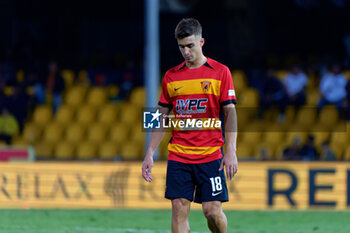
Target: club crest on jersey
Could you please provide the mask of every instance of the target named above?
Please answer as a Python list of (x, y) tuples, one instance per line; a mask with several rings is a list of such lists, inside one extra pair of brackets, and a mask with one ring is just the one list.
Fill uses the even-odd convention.
[(210, 89), (211, 83), (210, 81), (202, 81), (201, 84), (201, 86), (204, 92), (206, 92)]

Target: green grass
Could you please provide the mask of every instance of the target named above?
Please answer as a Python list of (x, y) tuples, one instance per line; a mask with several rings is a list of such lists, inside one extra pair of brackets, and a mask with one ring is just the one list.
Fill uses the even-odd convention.
[[(3, 233), (97, 233), (131, 233), (135, 232), (154, 233), (170, 233), (171, 210), (0, 210), (0, 232)], [(310, 232), (315, 233), (341, 233), (350, 232), (350, 212), (322, 211), (225, 211), (229, 222), (229, 228), (228, 232), (233, 233), (306, 233)], [(209, 232), (206, 226), (206, 222), (201, 211), (192, 210), (190, 216), (191, 232)]]

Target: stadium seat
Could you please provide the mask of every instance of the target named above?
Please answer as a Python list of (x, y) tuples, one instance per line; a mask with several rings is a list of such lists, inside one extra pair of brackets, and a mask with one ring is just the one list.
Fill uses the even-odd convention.
[(345, 148), (344, 155), (344, 160), (349, 161), (350, 161), (350, 145), (349, 145)]
[(22, 134), (22, 138), (25, 142), (29, 144), (33, 144), (37, 142), (41, 136), (42, 132), (42, 128), (41, 126), (34, 123), (26, 123), (23, 130)]
[(298, 112), (296, 118), (295, 123), (290, 126), (290, 128), (292, 128), (297, 131), (301, 131), (308, 130), (311, 128), (312, 128), (316, 121), (317, 110), (313, 107), (301, 107)]
[(118, 148), (117, 144), (111, 141), (106, 141), (108, 142), (105, 142), (99, 146), (98, 155), (100, 159), (108, 160), (113, 159), (115, 159), (118, 155)]
[(120, 122), (127, 124), (125, 125), (130, 125), (141, 124), (142, 114), (142, 109), (143, 108), (132, 105), (130, 102), (127, 102), (123, 104), (121, 109), (120, 110)]
[(51, 159), (53, 157), (53, 153), (54, 145), (50, 142), (45, 141), (41, 141), (37, 143), (36, 142), (35, 148), (35, 152), (37, 157), (43, 159)]
[(110, 103), (112, 104), (107, 104), (101, 107), (100, 111), (98, 113), (98, 121), (102, 123), (110, 125), (111, 124), (117, 121), (118, 113), (118, 107), (116, 104)]
[(65, 105), (61, 105), (57, 111), (54, 117), (54, 121), (62, 125), (66, 125), (70, 123), (72, 120), (74, 116), (74, 108), (71, 106), (64, 104)]
[(125, 142), (121, 148), (120, 154), (123, 160), (139, 160), (143, 158), (143, 153), (142, 155), (141, 149), (142, 149), (137, 142), (136, 142), (129, 141)]
[(237, 144), (237, 150), (236, 155), (237, 153), (238, 160), (249, 160), (254, 159), (254, 154), (253, 149), (254, 149), (250, 143), (241, 143)]
[(104, 124), (100, 123), (94, 123), (88, 127), (88, 131), (87, 140), (97, 143), (101, 143), (106, 137), (108, 131), (106, 126)]
[(325, 141), (329, 141), (330, 133), (331, 132), (323, 131), (318, 131), (316, 128), (312, 133), (311, 131), (311, 135), (314, 136), (314, 141), (315, 145), (319, 152), (320, 150), (321, 152), (321, 147), (322, 143), (327, 142)]
[(130, 96), (130, 102), (134, 105), (141, 108), (145, 106), (146, 95), (145, 88), (143, 87), (137, 87), (133, 89)]
[(70, 159), (74, 159), (75, 155), (75, 147), (74, 143), (73, 143), (69, 141), (61, 141), (56, 145), (54, 155), (56, 159), (61, 159), (65, 160)]
[(284, 150), (290, 146), (292, 144), (282, 143), (278, 145), (277, 145), (275, 149), (274, 158), (274, 159), (279, 160), (283, 160), (283, 156)]
[(80, 86), (89, 86), (90, 84), (89, 78), (88, 76), (88, 72), (86, 70), (82, 70), (80, 71), (79, 71), (77, 80), (77, 84)]
[(130, 140), (138, 143), (143, 146), (145, 145), (145, 139), (146, 135), (145, 132), (143, 132), (140, 124), (138, 124), (133, 126), (131, 132), (130, 130), (129, 138)]
[(234, 87), (237, 92), (240, 93), (245, 90), (246, 87), (247, 89), (247, 83), (248, 83), (246, 75), (243, 70), (233, 70), (231, 74), (232, 76)]
[(341, 146), (338, 144), (330, 143), (330, 147), (333, 152), (335, 153), (337, 160), (343, 160), (343, 155), (346, 147)]
[(279, 131), (268, 131), (264, 133), (262, 137), (263, 138), (262, 142), (264, 143), (271, 144), (275, 146), (276, 146), (281, 143), (284, 142), (284, 135), (286, 133)]
[(262, 133), (260, 132), (242, 132), (238, 134), (238, 138), (240, 138), (240, 141), (246, 143), (248, 143), (252, 145), (255, 145), (261, 141), (261, 137)]
[(54, 143), (57, 143), (61, 138), (63, 134), (64, 128), (65, 127), (61, 127), (63, 126), (57, 123), (48, 123), (50, 124), (46, 125), (45, 130), (44, 128), (43, 140), (46, 141)]
[(83, 141), (77, 145), (77, 152), (76, 150), (77, 159), (83, 159), (88, 160), (92, 159), (97, 158), (97, 146), (94, 142), (88, 141)]
[(80, 124), (81, 123), (74, 122), (67, 126), (65, 135), (65, 139), (73, 143), (77, 143), (81, 142), (84, 138), (85, 134), (85, 129), (84, 125)]
[(47, 105), (40, 105), (36, 107), (33, 114), (33, 122), (38, 125), (43, 126), (44, 126), (51, 120), (52, 116), (52, 110), (51, 106)]
[(288, 70), (276, 70), (275, 73), (276, 77), (282, 81), (286, 76), (288, 74)]
[(316, 107), (318, 104), (320, 98), (320, 94), (318, 89), (314, 88), (316, 89), (309, 89), (307, 90), (306, 99), (306, 106), (311, 107)]
[(87, 89), (87, 87), (83, 86), (73, 86), (72, 88), (68, 90), (65, 96), (65, 103), (72, 106), (77, 107), (81, 105), (83, 103)]
[(65, 82), (65, 87), (66, 89), (70, 89), (73, 85), (75, 80), (75, 76), (73, 71), (71, 70), (66, 69), (61, 71), (61, 75)]
[(130, 127), (126, 125), (121, 123), (118, 123), (111, 126), (109, 132), (109, 140), (119, 145), (123, 142), (127, 140), (129, 135)]
[(92, 87), (94, 88), (90, 88), (90, 89), (87, 96), (87, 102), (88, 104), (96, 107), (101, 106), (107, 102), (108, 92), (107, 94), (107, 89), (102, 87)]
[(237, 98), (238, 99), (238, 103), (237, 106), (240, 107), (244, 107), (257, 108), (259, 103), (259, 95), (257, 90), (253, 88), (246, 88), (245, 90), (241, 92)]
[(330, 142), (335, 145), (337, 145), (341, 147), (345, 147), (350, 141), (349, 132), (342, 132), (334, 131), (336, 132), (332, 132), (331, 135)]
[(333, 129), (337, 123), (338, 121), (338, 112), (337, 108), (333, 105), (327, 105), (322, 108), (320, 112), (319, 117), (318, 125), (322, 126), (328, 129)]
[(93, 106), (87, 105), (82, 105), (77, 111), (76, 121), (83, 124), (88, 125), (94, 122), (96, 114), (96, 110)]

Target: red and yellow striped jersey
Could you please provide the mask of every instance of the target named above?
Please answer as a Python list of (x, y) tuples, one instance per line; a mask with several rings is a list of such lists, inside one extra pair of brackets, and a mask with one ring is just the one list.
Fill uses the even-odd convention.
[[(188, 118), (204, 121), (209, 119), (212, 120), (219, 120), (221, 108), (225, 104), (236, 103), (236, 98), (230, 71), (226, 66), (212, 59), (208, 58), (206, 63), (202, 66), (198, 68), (190, 69), (186, 66), (185, 62), (167, 71), (162, 83), (162, 92), (159, 101), (160, 106), (172, 108), (175, 116), (176, 120)], [(169, 153), (168, 159), (184, 163), (196, 164), (209, 162), (218, 159), (222, 158), (221, 148), (224, 143), (221, 127), (184, 128), (174, 127), (172, 131), (172, 138), (168, 145)]]

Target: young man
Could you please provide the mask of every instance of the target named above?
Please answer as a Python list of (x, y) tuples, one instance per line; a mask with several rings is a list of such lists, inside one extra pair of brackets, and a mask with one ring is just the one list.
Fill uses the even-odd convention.
[[(202, 48), (204, 44), (201, 25), (196, 19), (188, 18), (180, 21), (175, 30), (175, 36), (180, 50), (185, 60), (182, 64), (171, 69), (165, 74), (162, 86), (162, 92), (159, 102), (161, 113), (166, 115), (173, 109), (176, 120), (183, 119), (195, 119), (203, 122), (209, 118), (219, 120), (221, 110), (224, 114), (227, 146), (225, 156), (222, 155), (222, 147), (224, 143), (222, 129), (213, 126), (192, 128), (173, 128), (172, 133), (172, 138), (168, 146), (169, 151), (167, 172), (165, 197), (172, 201), (172, 233), (179, 233), (190, 232), (188, 220), (191, 201), (201, 203), (204, 214), (207, 219), (209, 229), (213, 232), (223, 233), (227, 231), (227, 219), (222, 210), (221, 202), (229, 201), (224, 171), (225, 167), (227, 179), (231, 180), (237, 171), (236, 143), (237, 133), (236, 113), (234, 104), (236, 99), (230, 71), (227, 67), (203, 55)], [(153, 155), (165, 132), (153, 132), (151, 138), (142, 167), (142, 175), (146, 181), (152, 182), (151, 172), (153, 165)]]

